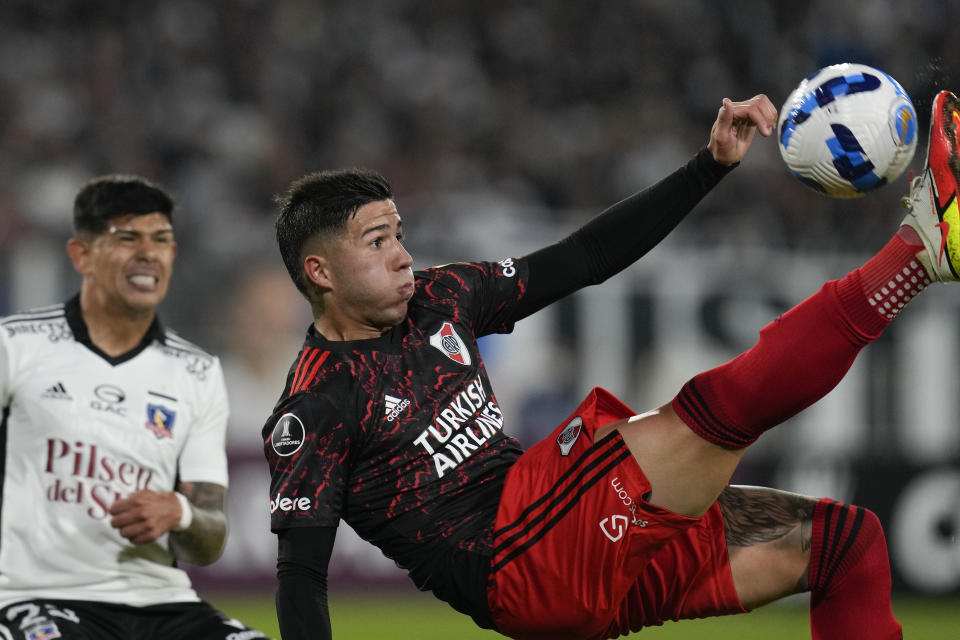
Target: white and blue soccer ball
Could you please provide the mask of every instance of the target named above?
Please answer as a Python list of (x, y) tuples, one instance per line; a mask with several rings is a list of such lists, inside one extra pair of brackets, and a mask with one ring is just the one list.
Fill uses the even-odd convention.
[(918, 134), (916, 111), (907, 93), (897, 81), (885, 72), (863, 64), (843, 63), (822, 68), (800, 82), (781, 108), (777, 129), (781, 155), (790, 172), (811, 189), (836, 199), (859, 197), (898, 178), (910, 162), (916, 150)]

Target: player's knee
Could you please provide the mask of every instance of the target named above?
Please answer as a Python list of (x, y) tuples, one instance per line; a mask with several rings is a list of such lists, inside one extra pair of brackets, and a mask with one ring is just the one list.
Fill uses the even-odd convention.
[(863, 522), (861, 526), (861, 530), (858, 536), (862, 541), (863, 551), (861, 556), (870, 553), (873, 549), (881, 556), (885, 567), (889, 567), (889, 560), (887, 552), (886, 540), (882, 524), (878, 516), (871, 510), (864, 508), (860, 508), (863, 514)]
[(825, 499), (818, 502), (815, 508), (813, 525), (814, 529), (809, 578), (810, 589), (814, 591), (830, 591), (851, 580), (875, 580), (882, 577), (889, 582), (890, 570), (885, 537), (880, 518), (871, 510), (853, 505), (849, 505)]

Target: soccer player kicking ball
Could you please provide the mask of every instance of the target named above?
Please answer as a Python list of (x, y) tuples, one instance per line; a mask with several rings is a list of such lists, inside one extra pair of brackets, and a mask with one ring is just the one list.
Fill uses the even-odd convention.
[(767, 430), (811, 404), (835, 387), (862, 348), (877, 337), (903, 307), (933, 281), (957, 280), (960, 260), (959, 230), (940, 224), (942, 210), (956, 211), (958, 101), (946, 91), (935, 99), (926, 168), (911, 188), (908, 216), (888, 244), (865, 265), (822, 289), (764, 328), (756, 345), (730, 362), (690, 379), (671, 402), (639, 416), (603, 389), (595, 389), (551, 435), (525, 452), (508, 435), (476, 343), (478, 336), (511, 330), (515, 322), (581, 287), (601, 282), (635, 261), (667, 234), (746, 152), (756, 131), (771, 134), (777, 111), (764, 95), (740, 103), (724, 100), (707, 145), (687, 165), (654, 186), (614, 205), (566, 239), (526, 256), (493, 262), (461, 263), (412, 272), (412, 259), (403, 246), (401, 221), (387, 182), (374, 173), (356, 170), (315, 173), (294, 182), (279, 200), (278, 245), (291, 276), (313, 308), (314, 319), (273, 414), (264, 426), (265, 451), (272, 471), (272, 527), (279, 537), (277, 611), (284, 640), (330, 637), (326, 573), (340, 519), (408, 571), (412, 580), (487, 628), (521, 639), (609, 639), (670, 620), (740, 613), (793, 593), (811, 591), (811, 636), (825, 640), (900, 640), (902, 631), (891, 610), (889, 560), (878, 517), (864, 508), (770, 489), (727, 485), (746, 447)]
[(4, 640), (149, 640), (153, 639), (226, 640), (265, 638), (264, 634), (224, 615), (199, 598), (177, 560), (208, 565), (220, 555), (227, 532), (223, 508), (227, 475), (224, 435), (227, 421), (227, 401), (219, 360), (161, 325), (155, 310), (166, 295), (177, 250), (172, 223), (173, 200), (162, 188), (136, 176), (110, 175), (91, 180), (77, 194), (74, 205), (74, 234), (66, 249), (82, 280), (79, 293), (68, 302), (0, 318), (0, 393), (3, 409), (2, 501), (0, 505), (0, 637)]

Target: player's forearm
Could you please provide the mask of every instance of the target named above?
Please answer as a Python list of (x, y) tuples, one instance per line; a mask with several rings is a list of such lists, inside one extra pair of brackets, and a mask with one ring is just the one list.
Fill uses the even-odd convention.
[(326, 576), (320, 576), (301, 567), (285, 567), (282, 563), (278, 563), (278, 586), (276, 594), (276, 609), (281, 636), (285, 640), (331, 640), (332, 634), (327, 601)]
[(301, 527), (278, 530), (278, 547), (276, 608), (281, 634), (284, 640), (328, 640), (332, 637), (327, 598), (327, 571), (335, 540), (336, 527)]
[(518, 310), (523, 317), (585, 286), (602, 282), (638, 260), (670, 233), (708, 192), (733, 168), (717, 164), (705, 147), (684, 166), (652, 186), (609, 207), (592, 220), (563, 240), (528, 255), (529, 277), (528, 291)]
[(732, 168), (718, 165), (707, 150), (703, 149), (684, 166), (655, 184), (613, 205), (571, 235), (567, 240), (585, 253), (585, 263), (591, 268), (587, 284), (595, 284), (603, 281), (635, 262), (666, 237), (690, 212), (699, 202)]
[(192, 518), (190, 524), (184, 531), (170, 531), (171, 550), (179, 560), (201, 565), (210, 564), (220, 556), (225, 544), (227, 529), (226, 517), (224, 511), (225, 487), (208, 483), (182, 483), (177, 489), (191, 502)]

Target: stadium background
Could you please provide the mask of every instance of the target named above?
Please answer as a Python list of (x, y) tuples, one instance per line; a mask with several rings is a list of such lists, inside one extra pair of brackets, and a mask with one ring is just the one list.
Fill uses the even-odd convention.
[[(275, 544), (268, 530), (267, 473), (259, 449), (259, 431), (309, 319), (306, 306), (285, 278), (272, 239), (272, 195), (305, 171), (344, 166), (372, 166), (392, 181), (417, 267), (459, 259), (498, 259), (531, 251), (566, 234), (605, 207), (673, 171), (705, 143), (722, 96), (741, 99), (764, 91), (778, 107), (801, 77), (826, 64), (852, 60), (880, 67), (898, 79), (912, 96), (925, 133), (931, 96), (940, 87), (960, 90), (960, 57), (954, 36), (960, 5), (944, 0), (780, 3), (649, 0), (611, 3), (416, 2), (405, 0), (82, 2), (0, 2), (0, 314), (68, 297), (78, 284), (63, 254), (73, 194), (84, 180), (103, 172), (142, 173), (168, 186), (177, 196), (178, 268), (162, 317), (184, 336), (222, 355), (231, 395), (231, 537), (224, 557), (209, 569), (191, 569), (201, 590), (240, 615), (270, 607)], [(513, 336), (485, 338), (483, 348), (510, 431), (529, 444), (543, 435), (596, 383), (642, 410), (667, 400), (687, 377), (748, 347), (762, 324), (881, 246), (898, 223), (906, 178), (860, 201), (830, 201), (806, 190), (785, 173), (773, 140), (758, 140), (745, 161), (659, 248), (625, 273), (520, 323)], [(915, 621), (943, 621), (943, 631), (914, 627), (917, 638), (957, 637), (960, 620), (960, 396), (960, 293), (936, 289), (923, 297), (860, 359), (839, 389), (788, 425), (766, 436), (748, 456), (736, 480), (856, 501), (878, 511), (888, 532), (898, 603), (918, 607)], [(394, 638), (475, 637), (424, 596), (414, 598), (397, 569), (341, 527), (332, 573), (332, 592), (360, 599), (359, 618), (390, 623)], [(732, 637), (757, 637), (760, 613), (736, 620)], [(695, 638), (696, 622), (674, 626)], [(921, 167), (925, 137), (910, 168)], [(804, 626), (784, 621), (777, 633)], [(380, 637), (368, 629), (353, 637)]]

